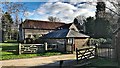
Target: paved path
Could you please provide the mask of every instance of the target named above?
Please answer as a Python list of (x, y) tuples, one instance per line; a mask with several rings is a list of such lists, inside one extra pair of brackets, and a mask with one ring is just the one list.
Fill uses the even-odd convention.
[[(64, 55), (60, 55), (47, 57), (38, 57), (34, 58), (20, 59), (10, 60), (6, 60), (0, 61), (1, 64), (2, 62), (1, 66), (30, 66), (28, 67), (35, 66), (48, 65), (54, 65), (52, 66), (57, 65), (59, 65), (59, 61), (61, 60), (65, 60), (64, 63), (64, 65), (69, 65), (70, 63), (72, 64), (75, 63), (75, 54), (68, 54)], [(74, 62), (72, 63), (70, 62)], [(66, 62), (66, 60), (67, 60), (67, 61)]]

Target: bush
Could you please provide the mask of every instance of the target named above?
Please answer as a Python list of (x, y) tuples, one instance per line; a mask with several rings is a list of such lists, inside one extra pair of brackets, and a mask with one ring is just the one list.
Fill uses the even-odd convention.
[(110, 44), (112, 41), (112, 39), (108, 38), (106, 39), (102, 38), (96, 39), (92, 38), (90, 39), (91, 41), (92, 46), (93, 45), (97, 43), (98, 44), (106, 44), (106, 43)]
[(26, 43), (29, 44), (33, 43), (33, 39), (31, 38), (26, 38)]

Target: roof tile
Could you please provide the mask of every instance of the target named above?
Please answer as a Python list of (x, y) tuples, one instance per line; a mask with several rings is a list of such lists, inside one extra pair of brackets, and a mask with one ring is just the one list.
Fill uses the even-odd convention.
[(48, 21), (34, 20), (27, 20), (29, 19), (25, 20), (22, 24), (22, 27), (25, 28), (32, 28), (45, 29), (55, 29), (64, 25), (65, 25), (65, 23), (59, 22), (52, 22)]

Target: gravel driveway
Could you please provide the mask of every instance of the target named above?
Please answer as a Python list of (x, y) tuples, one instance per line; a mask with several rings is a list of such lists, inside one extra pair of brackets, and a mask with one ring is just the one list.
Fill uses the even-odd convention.
[[(2, 66), (4, 66), (1, 68), (16, 68), (20, 67), (21, 68), (20, 66), (27, 67), (42, 66), (43, 65), (54, 66), (58, 66), (60, 62), (58, 61), (63, 60), (64, 60), (63, 63), (63, 65), (67, 66), (68, 64), (68, 66), (73, 64), (76, 63), (75, 58), (75, 54), (64, 54), (66, 55), (61, 55), (46, 57), (37, 57), (33, 58), (21, 59), (10, 60), (6, 60), (0, 61), (1, 65)], [(4, 67), (6, 66), (12, 66), (10, 67)], [(15, 67), (16, 66), (18, 67)]]

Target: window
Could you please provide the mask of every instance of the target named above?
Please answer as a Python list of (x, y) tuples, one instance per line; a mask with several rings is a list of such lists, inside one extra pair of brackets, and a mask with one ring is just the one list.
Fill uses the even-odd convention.
[(73, 38), (69, 38), (67, 43), (70, 44), (74, 44), (74, 39)]

